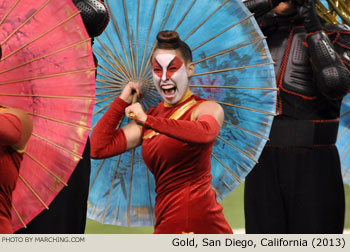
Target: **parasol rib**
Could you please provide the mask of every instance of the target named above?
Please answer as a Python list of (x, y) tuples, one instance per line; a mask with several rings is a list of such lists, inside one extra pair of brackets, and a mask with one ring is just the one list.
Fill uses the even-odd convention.
[(230, 0), (226, 0), (214, 11), (203, 21), (191, 32), (182, 40), (185, 41), (194, 33), (205, 23), (218, 11)]
[(238, 176), (229, 169), (217, 156), (216, 158), (216, 155), (212, 153), (211, 155), (222, 165), (225, 169), (226, 170), (240, 183), (241, 183), (241, 181)]
[(112, 94), (116, 93), (120, 93), (121, 92), (116, 92), (116, 90), (108, 90), (110, 91), (105, 91), (100, 93), (96, 93), (96, 96), (105, 95), (105, 94), (109, 94), (114, 93)]
[(108, 76), (108, 78), (116, 80), (119, 80), (121, 84), (122, 83), (124, 82), (128, 79), (123, 77), (125, 76), (123, 76), (119, 74), (115, 74), (117, 73), (108, 68), (100, 64), (98, 64), (98, 66), (106, 71), (111, 74), (113, 75), (109, 75), (103, 74), (99, 72), (99, 75), (104, 76)]
[(257, 87), (253, 87), (235, 86), (230, 86), (212, 85), (202, 85), (190, 84), (189, 87), (202, 88), (221, 88), (236, 89), (240, 89), (257, 90), (265, 90), (274, 91), (278, 91), (278, 88), (269, 88)]
[[(147, 35), (147, 37), (142, 58), (141, 62), (140, 73), (144, 73), (143, 67), (145, 58), (146, 56), (146, 52), (149, 39), (150, 34), (154, 19), (156, 7), (158, 2), (158, 0), (155, 0), (154, 4), (153, 9), (152, 17), (150, 23)], [(141, 79), (141, 76), (138, 76), (138, 79)], [(153, 53), (153, 48), (152, 51)]]
[[(103, 110), (111, 105), (113, 101), (109, 103), (99, 109), (93, 113), (93, 116), (95, 116), (95, 115)], [(94, 128), (93, 126), (92, 128)]]
[(11, 9), (10, 7), (7, 13), (5, 13), (5, 14), (1, 20), (0, 21), (0, 26), (3, 24), (7, 17), (11, 14), (14, 9), (18, 4), (21, 0), (16, 0), (16, 1), (11, 7)]
[(27, 226), (26, 226), (24, 221), (22, 217), (19, 213), (13, 202), (12, 203), (12, 207), (15, 212), (17, 216), (24, 228), (27, 228)]
[(77, 16), (80, 15), (80, 12), (79, 12), (72, 14), (72, 15), (59, 23), (47, 31), (43, 33), (37, 37), (23, 45), (17, 49), (13, 51), (12, 52), (1, 59), (2, 61), (7, 59), (9, 57), (15, 54), (19, 51), (36, 41), (43, 37), (57, 28)]
[(340, 117), (341, 118), (350, 113), (350, 110), (345, 111), (342, 115), (341, 113)]
[(89, 130), (90, 132), (91, 128), (86, 126), (65, 121), (50, 117), (42, 115), (35, 113), (29, 112), (31, 111), (25, 111), (30, 115), (35, 116), (41, 118), (53, 121), (67, 125), (73, 126), (79, 128), (83, 128), (81, 129)]
[(122, 154), (120, 154), (116, 165), (112, 179), (111, 184), (109, 191), (109, 192), (106, 205), (105, 207), (104, 214), (102, 219), (102, 223), (105, 223), (105, 220), (108, 208), (111, 195), (113, 188), (114, 182), (116, 178), (117, 174), (117, 172), (119, 165)]
[(265, 140), (267, 141), (270, 140), (266, 137), (251, 131), (241, 127), (235, 124), (231, 123), (227, 121), (224, 121), (224, 123), (231, 125), (241, 130), (253, 135), (257, 137)]
[[(126, 79), (130, 78), (128, 74), (126, 74), (122, 68), (121, 68), (119, 64), (120, 64), (114, 56), (112, 56), (110, 50), (107, 51), (105, 48), (105, 53), (106, 53), (111, 57), (112, 57), (117, 64), (117, 65), (114, 64), (99, 52), (98, 50), (94, 49), (93, 50), (93, 51), (109, 64), (115, 71), (109, 70), (107, 70), (105, 69), (109, 69), (106, 67), (104, 68), (105, 70), (121, 78), (122, 79)], [(97, 64), (101, 67), (104, 67), (100, 64)]]
[(71, 48), (80, 44), (86, 43), (90, 41), (91, 41), (90, 37), (89, 39), (83, 40), (73, 44), (61, 49), (55, 51), (42, 56), (38, 57), (26, 62), (21, 64), (2, 71), (0, 71), (0, 74), (2, 74), (19, 68), (32, 63), (33, 62), (40, 60), (53, 55), (57, 53), (59, 53)]
[(50, 209), (49, 208), (45, 203), (40, 197), (37, 193), (27, 181), (20, 175), (19, 174), (19, 178), (27, 187), (33, 194), (41, 203), (46, 209)]
[(211, 188), (215, 191), (216, 194), (222, 201), (224, 198), (220, 192), (216, 190), (213, 184), (211, 184)]
[(132, 63), (132, 70), (133, 76), (132, 74), (133, 79), (136, 78), (136, 71), (135, 58), (133, 50), (132, 39), (131, 39), (129, 23), (127, 10), (125, 2), (125, 0), (123, 0), (124, 17), (125, 17), (126, 28), (128, 36), (129, 45), (130, 49), (130, 55)]
[[(151, 60), (151, 56), (152, 56), (155, 49), (156, 43), (156, 41), (155, 41), (152, 47), (151, 53), (148, 56), (146, 61), (146, 65), (143, 72), (142, 71), (142, 76), (146, 75), (146, 73), (145, 72), (149, 65)], [(175, 4), (176, 0), (173, 0), (172, 4), (170, 8), (164, 21), (163, 20), (162, 28), (161, 26), (160, 30), (161, 32), (164, 28), (168, 20), (172, 10)]]
[(96, 38), (99, 42), (104, 48), (107, 52), (109, 56), (111, 56), (120, 68), (124, 75), (125, 75), (130, 78), (131, 78), (131, 76), (128, 69), (127, 70), (126, 64), (120, 54), (115, 45), (115, 44), (110, 37), (108, 32), (106, 30), (104, 33), (107, 37), (115, 51), (116, 55), (117, 53), (117, 58), (114, 54), (109, 48), (110, 47), (105, 46), (105, 44), (98, 38)]
[(176, 31), (183, 21), (188, 14), (189, 12), (190, 11), (197, 0), (194, 0), (189, 8), (184, 14), (182, 18), (180, 20), (176, 26), (173, 30)]
[(151, 102), (151, 106), (149, 107), (156, 107), (159, 103), (160, 101), (159, 100), (155, 100), (153, 97), (153, 99), (148, 96), (147, 101), (149, 97), (150, 104)]
[(161, 26), (160, 30), (161, 32), (164, 28), (168, 20), (172, 10), (173, 10), (173, 8), (176, 2), (176, 0), (173, 0), (170, 8), (169, 9), (169, 10), (166, 17), (163, 22), (162, 26)]
[(109, 96), (97, 101), (95, 104), (95, 105), (110, 99), (117, 97), (120, 93), (121, 92), (117, 93), (113, 95)]
[(225, 50), (222, 51), (207, 57), (202, 59), (192, 63), (197, 64), (199, 63), (207, 60), (224, 54), (229, 52), (234, 51), (241, 48), (257, 43), (266, 39), (266, 37), (262, 37), (258, 39), (245, 44), (242, 44), (236, 47), (235, 47)]
[(139, 45), (138, 47), (139, 43), (139, 25), (140, 9), (140, 0), (138, 0), (137, 7), (137, 19), (136, 23), (137, 21), (136, 28), (136, 76), (139, 76), (138, 57), (139, 59)]
[(79, 159), (82, 159), (82, 156), (81, 156), (76, 153), (61, 146), (41, 136), (33, 132), (32, 135), (52, 145), (60, 149), (65, 151), (66, 152)]
[[(131, 76), (129, 73), (128, 69), (125, 68), (125, 63), (121, 57), (118, 51), (116, 51), (116, 53), (118, 57), (117, 58), (105, 43), (104, 43), (98, 38), (96, 38), (104, 50), (104, 54), (109, 56), (110, 57), (115, 61), (116, 65), (116, 66), (108, 61), (108, 62), (113, 68), (117, 67), (121, 73), (120, 74), (125, 76), (125, 78), (131, 78)], [(98, 55), (102, 57), (101, 53), (98, 50), (94, 49), (93, 49)], [(105, 33), (109, 40), (110, 38), (107, 32), (105, 32)], [(115, 46), (113, 42), (111, 42), (115, 50), (116, 50)], [(104, 56), (103, 58), (106, 60), (106, 59)]]
[(131, 207), (131, 203), (132, 187), (133, 175), (134, 165), (134, 161), (135, 149), (132, 149), (132, 154), (130, 166), (130, 177), (129, 192), (128, 209), (127, 217), (128, 221), (128, 227), (130, 227), (130, 221)]
[(219, 36), (227, 31), (240, 24), (248, 20), (252, 17), (253, 17), (253, 14), (250, 15), (236, 23), (235, 23), (221, 32), (211, 37), (202, 43), (192, 49), (192, 51), (194, 51), (207, 43)]
[(276, 116), (276, 114), (268, 112), (255, 109), (241, 106), (228, 103), (224, 102), (216, 101), (218, 103), (224, 105), (233, 107), (241, 109), (243, 109), (256, 112), (259, 113), (275, 116)]
[(66, 99), (71, 99), (88, 100), (96, 100), (96, 98), (94, 97), (87, 97), (69, 96), (59, 96), (45, 95), (41, 95), (31, 94), (33, 95), (27, 94), (14, 94), (6, 93), (8, 94), (2, 93), (0, 93), (0, 96), (8, 96), (25, 97), (32, 97), (49, 98)]
[(255, 158), (250, 155), (250, 154), (243, 151), (226, 140), (220, 136), (217, 136), (217, 138), (218, 138), (232, 147), (247, 157), (256, 163), (258, 163), (258, 161), (254, 159)]
[[(129, 59), (127, 56), (127, 55), (124, 43), (123, 42), (120, 32), (117, 22), (112, 12), (110, 12), (111, 14), (110, 16), (112, 20), (113, 24), (113, 26), (115, 30), (117, 33), (117, 35), (121, 44), (124, 54), (126, 57), (127, 62), (128, 66), (128, 69), (132, 70), (131, 69), (131, 67)], [(107, 5), (109, 10), (111, 10), (109, 3), (109, 2), (110, 1), (106, 0)], [(128, 72), (130, 71), (126, 71)]]
[(64, 182), (63, 179), (62, 179), (56, 174), (49, 169), (37, 159), (35, 158), (30, 154), (26, 151), (25, 150), (24, 154), (27, 155), (27, 156), (41, 167), (50, 174), (57, 180), (63, 184), (64, 186), (68, 186), (67, 183)]
[(350, 126), (350, 122), (349, 125), (348, 123), (346, 127), (343, 127), (345, 128), (341, 131), (342, 132), (338, 134), (337, 139), (341, 137), (348, 129), (349, 131)]
[[(147, 90), (151, 93), (152, 93), (157, 96), (160, 97), (158, 92), (155, 90), (151, 88), (152, 89)], [(150, 96), (151, 98), (151, 95)]]
[(148, 95), (146, 95), (147, 99), (150, 99), (154, 104), (156, 106), (161, 102), (161, 98), (159, 97), (158, 101), (154, 96)]
[(144, 98), (141, 102), (141, 104), (145, 107), (149, 109), (151, 106), (152, 108), (152, 104), (148, 101), (145, 99)]
[(91, 191), (95, 182), (100, 171), (105, 161), (105, 159), (103, 159), (100, 164), (95, 175), (93, 180), (90, 186), (89, 191), (89, 195)]
[[(96, 81), (99, 80), (98, 81), (103, 83), (106, 84), (110, 85), (110, 86), (115, 88), (119, 88), (123, 85), (125, 85), (125, 82), (123, 82), (117, 81), (112, 78), (114, 77), (109, 75), (98, 73), (102, 76), (113, 80), (105, 80), (101, 79), (96, 79)], [(97, 86), (96, 88), (98, 88)]]
[(13, 31), (4, 41), (0, 42), (0, 46), (4, 45), (11, 37), (15, 34), (27, 23), (45, 7), (52, 1), (50, 0), (47, 1), (41, 6), (30, 16), (20, 25), (15, 29)]
[[(99, 72), (99, 76), (100, 75), (111, 80), (116, 84), (123, 85), (125, 84), (125, 82), (116, 80), (117, 78), (114, 76), (113, 76)], [(105, 67), (100, 67), (103, 68)], [(111, 83), (110, 81), (109, 83)]]
[[(112, 85), (101, 86), (97, 86), (96, 89), (118, 89), (118, 90), (122, 88), (118, 85), (119, 86), (115, 85), (110, 84)], [(95, 80), (98, 81), (100, 81), (100, 79)], [(106, 82), (105, 84), (107, 84)]]
[(91, 68), (87, 69), (83, 69), (71, 71), (63, 72), (58, 73), (54, 74), (39, 76), (34, 77), (30, 78), (23, 79), (17, 80), (8, 81), (4, 82), (0, 82), (0, 85), (14, 84), (14, 83), (30, 81), (35, 80), (41, 79), (45, 79), (55, 77), (72, 74), (95, 71), (97, 69), (95, 68)]
[(253, 67), (257, 67), (265, 65), (271, 65), (275, 63), (273, 62), (267, 62), (265, 63), (257, 64), (245, 66), (238, 67), (225, 69), (215, 70), (207, 72), (194, 74), (191, 76), (195, 77), (193, 76), (198, 76), (210, 74), (225, 72), (235, 70), (239, 70)]
[(154, 213), (152, 200), (151, 195), (150, 180), (149, 175), (149, 171), (147, 167), (144, 168), (146, 168), (147, 182), (148, 191), (149, 197), (149, 202), (150, 202), (149, 204), (151, 211), (152, 224), (154, 225), (155, 221), (154, 223)]
[(343, 154), (341, 158), (341, 162), (344, 160), (347, 155), (347, 154), (350, 150), (350, 146), (348, 146), (348, 148), (346, 150)]

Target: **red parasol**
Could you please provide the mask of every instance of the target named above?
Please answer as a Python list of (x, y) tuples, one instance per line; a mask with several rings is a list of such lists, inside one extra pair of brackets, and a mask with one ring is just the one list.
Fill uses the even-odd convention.
[(0, 62), (0, 105), (18, 108), (28, 111), (33, 117), (34, 127), (32, 136), (25, 151), (16, 188), (13, 194), (13, 208), (12, 219), (14, 231), (21, 228), (49, 205), (54, 198), (67, 182), (82, 154), (90, 129), (92, 112), (95, 96), (95, 68), (91, 48), (91, 42), (78, 11), (71, 0), (2, 0), (0, 4), (0, 42), (2, 49), (2, 58)]

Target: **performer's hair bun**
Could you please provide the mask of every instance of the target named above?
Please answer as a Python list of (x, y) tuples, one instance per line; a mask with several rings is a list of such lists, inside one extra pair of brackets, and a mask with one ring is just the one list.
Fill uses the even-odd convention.
[(180, 47), (180, 41), (181, 41), (177, 32), (173, 31), (162, 31), (158, 33), (157, 38), (158, 44), (158, 48), (163, 49), (176, 49)]
[(187, 62), (192, 62), (192, 53), (190, 48), (185, 42), (181, 40), (177, 32), (176, 31), (172, 31), (166, 30), (167, 31), (162, 31), (158, 33), (157, 38), (157, 43), (158, 41), (156, 48), (162, 49), (173, 50), (180, 50), (181, 53), (186, 61)]

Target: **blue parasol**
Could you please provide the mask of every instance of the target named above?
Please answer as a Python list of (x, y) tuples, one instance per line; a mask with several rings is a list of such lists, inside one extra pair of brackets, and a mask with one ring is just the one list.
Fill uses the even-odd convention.
[(350, 185), (350, 146), (349, 142), (350, 136), (350, 129), (349, 131), (350, 125), (350, 94), (348, 94), (348, 95), (344, 97), (342, 102), (340, 116), (340, 122), (338, 132), (337, 144), (336, 144), (339, 152), (341, 163), (343, 178), (344, 183)]
[[(182, 39), (191, 47), (196, 68), (190, 87), (193, 93), (207, 99), (215, 100), (224, 108), (225, 120), (220, 133), (213, 147), (212, 161), (212, 186), (216, 192), (219, 200), (223, 198), (241, 183), (256, 163), (268, 137), (276, 105), (276, 90), (273, 63), (264, 38), (253, 16), (239, 0), (199, 0), (149, 0), (145, 1), (139, 0), (106, 0), (106, 4), (111, 13), (111, 22), (105, 31), (97, 40), (94, 46), (94, 51), (99, 61), (96, 92), (97, 99), (94, 110), (93, 125), (100, 119), (115, 97), (119, 96), (122, 89), (131, 80), (138, 81), (142, 84), (145, 94), (144, 98), (139, 101), (147, 109), (158, 104), (160, 97), (154, 87), (150, 66), (150, 56), (154, 47), (157, 33), (162, 30), (176, 30)], [(127, 226), (138, 226), (153, 225), (155, 221), (154, 216), (155, 186), (153, 176), (144, 164), (140, 147), (114, 157), (102, 160), (93, 160), (89, 201), (88, 206), (88, 217), (103, 223)], [(125, 117), (121, 125), (129, 123)]]

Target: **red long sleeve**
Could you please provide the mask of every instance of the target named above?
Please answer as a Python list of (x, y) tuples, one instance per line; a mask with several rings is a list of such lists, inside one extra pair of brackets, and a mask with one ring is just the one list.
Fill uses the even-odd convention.
[(197, 121), (190, 121), (178, 120), (156, 117), (148, 115), (146, 120), (145, 125), (153, 129), (158, 132), (169, 136), (185, 142), (196, 143), (208, 143), (213, 142), (216, 138), (220, 131), (220, 126), (214, 117), (210, 115), (206, 114), (199, 117)]
[(99, 121), (95, 127), (91, 135), (91, 157), (97, 159), (105, 158), (117, 155), (124, 152), (126, 148), (127, 141), (123, 130), (119, 129), (116, 130), (116, 128), (120, 123), (123, 116), (125, 112), (125, 109), (129, 104), (120, 98), (118, 96), (114, 101), (106, 112)]
[(9, 146), (14, 145), (19, 142), (22, 134), (22, 127), (20, 119), (16, 116), (12, 114), (8, 113), (3, 113), (1, 114), (0, 115), (0, 145), (3, 146)]

